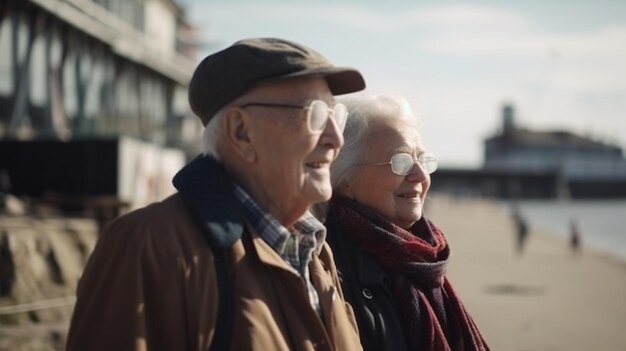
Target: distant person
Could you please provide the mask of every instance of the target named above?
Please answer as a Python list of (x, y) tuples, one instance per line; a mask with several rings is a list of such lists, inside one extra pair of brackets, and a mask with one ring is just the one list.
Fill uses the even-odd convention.
[(519, 256), (523, 255), (528, 238), (529, 230), (527, 220), (526, 220), (517, 206), (513, 207), (513, 221), (515, 226), (516, 236), (516, 252)]
[(350, 114), (344, 135), (346, 145), (331, 168), (333, 192), (326, 214), (329, 244), (333, 250), (347, 301), (353, 306), (359, 327), (361, 340), (364, 350), (431, 350), (488, 350), (486, 343), (446, 276), (446, 269), (449, 261), (450, 249), (443, 232), (423, 215), (423, 208), (431, 182), (430, 174), (437, 169), (437, 158), (425, 150), (408, 103), (402, 98), (384, 95), (371, 97), (360, 96), (341, 100), (348, 108)]
[(582, 253), (581, 232), (578, 223), (576, 219), (572, 219), (570, 223), (570, 249), (573, 257), (579, 257)]
[(259, 38), (243, 40), (204, 59), (195, 70), (189, 86), (189, 103), (206, 127), (204, 131), (205, 152), (180, 170), (173, 181), (178, 193), (164, 200), (116, 219), (107, 226), (87, 264), (77, 290), (77, 301), (69, 332), (67, 349), (71, 351), (120, 350), (361, 350), (353, 312), (344, 300), (332, 253), (325, 242), (326, 228), (308, 212), (312, 204), (328, 200), (331, 195), (330, 166), (343, 144), (342, 130), (347, 116), (345, 106), (335, 103), (333, 96), (363, 89), (365, 84), (360, 73), (354, 69), (337, 67), (317, 52), (300, 44), (281, 39)]

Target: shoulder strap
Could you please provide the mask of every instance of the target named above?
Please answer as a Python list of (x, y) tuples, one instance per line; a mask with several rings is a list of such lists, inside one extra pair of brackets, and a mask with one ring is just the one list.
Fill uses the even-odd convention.
[(215, 270), (218, 287), (218, 303), (216, 317), (215, 333), (210, 347), (210, 351), (228, 350), (232, 336), (234, 304), (234, 288), (228, 267), (229, 257), (228, 253), (232, 245), (241, 238), (244, 231), (240, 211), (240, 205), (234, 196), (234, 186), (222, 166), (212, 158), (204, 156), (199, 156), (179, 171), (172, 181), (174, 185), (180, 193), (192, 216), (195, 220), (213, 253)]
[(227, 258), (226, 249), (219, 250), (213, 249), (215, 270), (218, 286), (218, 306), (215, 331), (210, 349), (212, 351), (227, 350), (232, 336), (234, 307), (233, 294), (234, 289), (232, 280), (229, 275), (227, 264)]

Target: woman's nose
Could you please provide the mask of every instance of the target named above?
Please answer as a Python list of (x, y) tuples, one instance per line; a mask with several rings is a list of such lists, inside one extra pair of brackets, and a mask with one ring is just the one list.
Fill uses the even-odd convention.
[(419, 162), (415, 161), (409, 173), (406, 177), (407, 181), (417, 182), (421, 182), (423, 181), (429, 176), (422, 165)]

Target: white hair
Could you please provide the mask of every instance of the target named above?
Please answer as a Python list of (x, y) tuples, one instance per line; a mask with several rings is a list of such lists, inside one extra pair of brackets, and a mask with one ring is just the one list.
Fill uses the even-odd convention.
[(224, 115), (223, 110), (225, 109), (222, 109), (215, 114), (209, 121), (204, 130), (202, 134), (202, 148), (204, 155), (212, 156), (214, 158), (219, 161), (221, 156), (217, 147), (220, 136), (221, 138), (222, 129), (222, 125), (221, 121)]
[(337, 158), (331, 166), (331, 183), (334, 190), (344, 184), (347, 180), (351, 178), (356, 170), (354, 166), (361, 162), (366, 143), (366, 137), (369, 133), (370, 122), (376, 120), (404, 131), (408, 129), (418, 135), (416, 119), (408, 102), (402, 97), (391, 95), (374, 95), (357, 94), (349, 96), (337, 98), (337, 102), (345, 104), (349, 113), (344, 132), (344, 138), (345, 142)]

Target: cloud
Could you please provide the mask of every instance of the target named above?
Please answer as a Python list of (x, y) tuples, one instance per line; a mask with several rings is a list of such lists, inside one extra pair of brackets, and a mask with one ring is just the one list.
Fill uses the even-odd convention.
[(526, 18), (511, 12), (487, 7), (460, 5), (454, 6), (418, 7), (411, 11), (408, 16), (413, 23), (418, 22), (424, 24), (448, 28), (472, 26), (480, 28), (484, 26), (493, 27), (523, 27), (527, 25)]
[[(421, 37), (415, 40), (416, 47), (425, 54), (462, 61), (466, 60), (474, 62), (478, 61), (491, 64), (495, 69), (508, 71), (501, 76), (509, 78), (511, 84), (525, 85), (532, 89), (538, 88), (559, 91), (563, 94), (570, 94), (572, 98), (589, 95), (626, 95), (626, 33), (626, 25), (615, 25), (582, 32), (555, 33), (541, 30), (534, 24), (518, 16), (501, 11), (494, 11), (468, 7), (454, 9), (444, 8), (433, 10), (433, 15), (425, 16), (440, 29), (428, 37)], [(477, 27), (472, 24), (475, 19), (482, 23)]]
[[(618, 139), (619, 131), (624, 134), (623, 120), (626, 104), (626, 22), (614, 21), (609, 25), (597, 20), (593, 26), (581, 27), (574, 23), (567, 28), (549, 25), (553, 21), (566, 20), (565, 14), (561, 16), (525, 13), (483, 6), (429, 6), (407, 2), (401, 7), (384, 4), (351, 4), (344, 2), (317, 4), (301, 2), (263, 2), (231, 3), (199, 2), (193, 13), (195, 22), (203, 24), (209, 36), (220, 39), (222, 46), (242, 37), (270, 35), (283, 36), (307, 43), (338, 63), (357, 67), (363, 72), (372, 91), (407, 96), (423, 123), (425, 141), (430, 142), (444, 160), (479, 162), (481, 158), (481, 140), (498, 128), (501, 103), (506, 100), (515, 104), (520, 122), (534, 128), (560, 127), (583, 133), (590, 131)], [(621, 137), (620, 143), (625, 144), (626, 137)]]
[[(626, 36), (626, 26), (615, 26), (600, 28), (599, 30), (576, 33), (553, 33), (540, 29), (536, 24), (521, 17), (504, 11), (493, 11), (488, 9), (464, 7), (455, 9), (443, 8), (433, 10), (434, 13), (442, 13), (438, 16), (429, 16), (431, 24), (440, 29), (430, 37), (420, 39), (415, 43), (425, 51), (440, 54), (449, 54), (490, 58), (537, 58), (541, 58), (548, 52), (555, 55), (574, 55), (582, 57), (595, 57), (602, 55), (618, 59), (626, 58), (626, 47), (623, 43)], [(455, 11), (457, 15), (446, 16), (447, 11)], [(459, 14), (464, 11), (468, 12), (465, 18)]]
[[(278, 35), (286, 31), (296, 37), (300, 33), (306, 39), (315, 36), (315, 31), (334, 31), (334, 37), (325, 40), (340, 42), (351, 42), (363, 44), (364, 38), (370, 38), (375, 50), (396, 46), (400, 43), (414, 47), (418, 54), (453, 58), (460, 61), (467, 58), (474, 60), (478, 59), (497, 64), (526, 61), (522, 68), (511, 74), (527, 84), (533, 85), (534, 80), (545, 81), (545, 74), (553, 74), (555, 87), (574, 91), (622, 89), (626, 87), (626, 50), (626, 26), (614, 26), (590, 32), (572, 33), (551, 33), (541, 29), (532, 20), (513, 12), (486, 7), (461, 5), (428, 7), (420, 5), (400, 10), (390, 7), (362, 6), (339, 3), (331, 7), (305, 3), (253, 3), (241, 4), (205, 4), (206, 11), (195, 11), (211, 19), (203, 23), (219, 22), (224, 21), (234, 22), (233, 17), (242, 23), (258, 23), (240, 36)], [(220, 31), (241, 31), (245, 29), (220, 27)], [(218, 32), (212, 36), (219, 37), (224, 36)], [(550, 68), (555, 72), (545, 72)], [(398, 52), (407, 52), (398, 48)], [(287, 31), (283, 28), (294, 28)]]
[(525, 22), (524, 18), (510, 12), (483, 7), (458, 5), (454, 6), (435, 6), (413, 5), (409, 7), (394, 7), (386, 4), (363, 6), (359, 3), (354, 4), (337, 2), (331, 6), (320, 6), (314, 3), (257, 2), (252, 3), (224, 3), (218, 4), (202, 3), (195, 6), (204, 10), (191, 13), (196, 17), (200, 16), (217, 20), (224, 17), (229, 18), (236, 17), (240, 19), (254, 18), (255, 22), (304, 23), (311, 23), (317, 21), (321, 24), (330, 23), (338, 27), (351, 28), (373, 33), (398, 31), (417, 26), (456, 27), (469, 25), (481, 27), (483, 24), (503, 26), (522, 26)]

